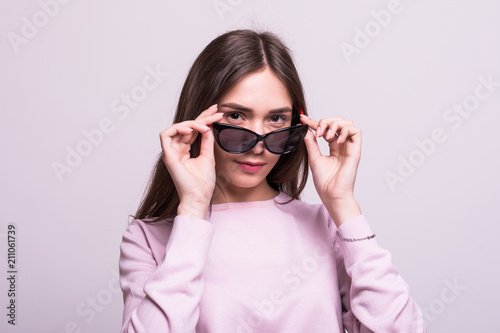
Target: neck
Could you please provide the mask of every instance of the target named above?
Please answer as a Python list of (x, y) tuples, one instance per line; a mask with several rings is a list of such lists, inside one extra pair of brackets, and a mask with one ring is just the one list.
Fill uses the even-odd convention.
[(279, 192), (275, 190), (265, 181), (257, 186), (250, 188), (243, 188), (228, 184), (223, 188), (217, 185), (212, 198), (212, 204), (216, 204), (234, 202), (239, 202), (262, 201), (269, 200), (277, 196)]

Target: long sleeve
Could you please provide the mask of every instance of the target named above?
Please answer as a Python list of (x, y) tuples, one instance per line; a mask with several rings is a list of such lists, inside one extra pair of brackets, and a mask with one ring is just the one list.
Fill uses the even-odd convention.
[(164, 259), (156, 258), (151, 247), (142, 221), (137, 220), (132, 223), (124, 234), (120, 248), (120, 285), (123, 291), (124, 303), (123, 323), (121, 332), (195, 332), (199, 316), (199, 304), (203, 289), (202, 273), (206, 262), (207, 255), (213, 235), (213, 227), (208, 221), (181, 216), (176, 216), (166, 245)]
[[(381, 332), (387, 333), (394, 332), (417, 333), (425, 332), (425, 325), (421, 311), (409, 294), (409, 287), (392, 264), (390, 253), (380, 247), (374, 239), (352, 242), (347, 242), (336, 237), (338, 257), (337, 262), (340, 292), (342, 300), (343, 312), (343, 323), (345, 328), (350, 333)], [(371, 235), (371, 230), (364, 216), (360, 215), (341, 225), (338, 230), (343, 237), (356, 238)]]

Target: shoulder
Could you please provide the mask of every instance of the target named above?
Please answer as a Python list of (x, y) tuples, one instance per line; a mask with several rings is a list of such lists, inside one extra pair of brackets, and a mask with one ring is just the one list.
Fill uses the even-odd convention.
[(152, 219), (146, 219), (142, 220), (138, 219), (134, 219), (129, 225), (124, 233), (124, 237), (129, 236), (136, 238), (145, 238), (151, 240), (155, 242), (160, 242), (164, 239), (168, 239), (164, 234), (169, 234), (172, 228), (173, 223), (173, 219), (163, 220), (153, 222)]
[(173, 220), (164, 220), (152, 222), (152, 219), (143, 219), (145, 220), (135, 219), (129, 225), (123, 235), (120, 247), (121, 252), (124, 253), (134, 251), (144, 251), (151, 252), (157, 262), (161, 261), (161, 260), (164, 255), (165, 248), (172, 230)]

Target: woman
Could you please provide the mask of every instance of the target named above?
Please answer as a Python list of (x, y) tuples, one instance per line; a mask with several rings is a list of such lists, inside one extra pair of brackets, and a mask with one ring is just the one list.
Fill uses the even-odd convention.
[[(308, 117), (302, 86), (288, 50), (278, 38), (270, 33), (237, 30), (219, 36), (204, 49), (192, 66), (181, 93), (173, 125), (160, 134), (162, 150), (146, 194), (133, 221), (123, 236), (120, 261), (120, 280), (125, 302), (122, 332), (345, 332), (425, 332), (421, 311), (410, 297), (408, 287), (390, 262), (390, 254), (378, 246), (353, 194), (355, 179), (361, 151), (361, 130), (339, 116), (316, 121)], [(323, 204), (311, 205), (298, 200), (306, 182), (310, 165), (315, 187)], [(322, 156), (316, 140), (321, 138), (329, 143), (330, 156)]]

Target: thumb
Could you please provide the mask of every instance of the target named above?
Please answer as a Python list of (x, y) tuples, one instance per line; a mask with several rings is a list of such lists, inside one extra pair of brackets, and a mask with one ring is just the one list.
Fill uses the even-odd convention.
[(304, 138), (304, 142), (305, 142), (309, 158), (310, 163), (314, 161), (318, 158), (322, 156), (319, 146), (314, 135), (311, 130), (308, 130), (306, 135)]
[(201, 136), (200, 155), (213, 159), (214, 157), (214, 138), (212, 126), (209, 126), (209, 130), (201, 134)]

